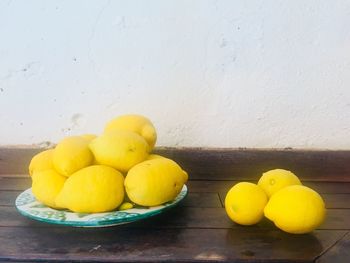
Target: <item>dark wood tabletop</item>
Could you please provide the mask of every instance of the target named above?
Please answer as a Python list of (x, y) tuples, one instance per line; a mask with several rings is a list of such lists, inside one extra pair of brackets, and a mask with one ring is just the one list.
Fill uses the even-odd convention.
[[(238, 149), (234, 150), (206, 149), (176, 149), (164, 148), (156, 151), (180, 163), (189, 174), (190, 179), (187, 184), (190, 193), (178, 206), (158, 216), (125, 225), (102, 228), (76, 228), (49, 224), (35, 221), (24, 217), (17, 212), (14, 206), (15, 199), (20, 192), (30, 187), (31, 182), (27, 172), (28, 161), (39, 149), (0, 149), (0, 261), (30, 262), (37, 261), (51, 261), (122, 262), (350, 262), (350, 151), (297, 151), (288, 149), (282, 150), (254, 150)], [(262, 172), (274, 168), (283, 168), (291, 170), (297, 174), (305, 185), (311, 187), (320, 193), (324, 199), (327, 207), (327, 217), (325, 222), (316, 230), (311, 233), (302, 235), (293, 235), (282, 232), (266, 219), (254, 226), (246, 227), (235, 224), (227, 217), (223, 204), (226, 192), (238, 181), (248, 181), (257, 182)]]

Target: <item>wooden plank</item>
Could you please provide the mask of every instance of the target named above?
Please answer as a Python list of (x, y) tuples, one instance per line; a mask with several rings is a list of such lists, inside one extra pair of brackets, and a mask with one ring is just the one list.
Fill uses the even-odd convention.
[[(222, 205), (218, 194), (214, 193), (188, 193), (188, 194), (185, 198), (179, 205), (181, 207), (222, 207)], [(0, 206), (14, 206), (16, 197), (22, 192), (20, 191), (12, 191), (0, 190)]]
[(189, 192), (185, 199), (178, 205), (181, 207), (187, 207), (208, 208), (222, 208), (222, 204), (220, 200), (219, 195), (216, 193), (195, 193)]
[(257, 232), (252, 229), (172, 229), (153, 229), (149, 228), (141, 229), (120, 228), (120, 227), (96, 229), (84, 229), (63, 227), (57, 228), (38, 228), (32, 229), (22, 228), (0, 227), (0, 259), (19, 260), (34, 260), (38, 259), (45, 260), (89, 261), (122, 262), (133, 262), (137, 261), (150, 262), (180, 261), (185, 262), (240, 262), (244, 260), (264, 262), (310, 262), (339, 239), (345, 233), (342, 231), (317, 231), (309, 235), (290, 235), (274, 230), (268, 230)]
[(27, 174), (0, 174), (0, 179), (3, 178), (28, 178), (29, 176), (28, 172)]
[(330, 193), (345, 194), (349, 194), (350, 192), (350, 182), (345, 182), (341, 183), (337, 182), (303, 182), (304, 185), (309, 187), (321, 194), (325, 194), (327, 193), (332, 194)]
[(327, 208), (346, 208), (350, 209), (350, 194), (322, 194), (322, 196), (325, 202)]
[[(1, 191), (0, 189), (0, 206), (14, 206), (16, 197), (18, 196), (21, 191)], [(1, 215), (1, 211), (0, 213)]]
[(1, 177), (0, 180), (0, 190), (14, 190), (18, 191), (27, 189), (31, 187), (31, 180), (28, 175), (28, 177), (26, 178), (7, 178)]
[(183, 166), (186, 171), (190, 174), (192, 179), (233, 180), (257, 180), (263, 172), (271, 169), (282, 168), (290, 170), (296, 173), (302, 180), (315, 181), (350, 181), (350, 151), (322, 151), (300, 150), (276, 150), (268, 149), (264, 150), (252, 149), (216, 149), (186, 148), (167, 148), (163, 149), (157, 149), (158, 153), (169, 157), (175, 160)]
[[(180, 163), (193, 179), (224, 180), (257, 180), (261, 175), (265, 171), (276, 168), (284, 168), (295, 172), (301, 179), (311, 181), (345, 181), (350, 182), (350, 151), (328, 151), (278, 150), (236, 149), (214, 149), (192, 148), (157, 148), (155, 152), (171, 158)], [(34, 155), (44, 149), (32, 148), (0, 148), (0, 174), (27, 174), (29, 161)]]
[(336, 262), (339, 263), (346, 263), (350, 262), (350, 232), (349, 232), (339, 241), (320, 257), (315, 261), (318, 263)]
[(320, 228), (321, 229), (343, 229), (350, 230), (350, 209), (327, 209), (327, 213), (325, 222), (324, 223)]
[[(236, 224), (229, 219), (224, 209), (222, 208), (208, 208), (186, 207), (175, 207), (169, 211), (149, 219), (126, 225), (126, 227), (141, 228), (149, 227), (156, 228), (213, 228), (217, 229), (238, 228), (248, 228)], [(0, 220), (0, 226), (42, 227), (47, 227), (51, 225), (38, 222), (26, 218), (18, 213), (14, 207), (1, 207)], [(321, 230), (350, 230), (350, 209), (328, 209), (326, 220), (319, 228)], [(255, 226), (247, 227), (258, 230), (263, 229), (276, 229), (272, 222), (266, 219), (264, 219)]]
[(30, 161), (34, 155), (41, 151), (45, 150), (44, 149), (38, 148), (27, 148), (29, 147), (23, 148), (15, 147), (11, 148), (7, 148), (1, 147), (0, 150), (0, 174), (24, 174), (28, 173), (28, 168)]

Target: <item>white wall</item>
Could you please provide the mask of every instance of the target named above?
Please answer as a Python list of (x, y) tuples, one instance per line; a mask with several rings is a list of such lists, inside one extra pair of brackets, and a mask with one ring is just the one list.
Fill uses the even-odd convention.
[(55, 142), (66, 135), (101, 131), (105, 122), (115, 116), (125, 113), (141, 113), (152, 119), (158, 129), (159, 138), (158, 145), (169, 146), (252, 147), (279, 147), (350, 149), (350, 2), (346, 0), (274, 1), (259, 0), (243, 1), (174, 0), (134, 1), (52, 1), (0, 0), (0, 145), (29, 144), (51, 141)]

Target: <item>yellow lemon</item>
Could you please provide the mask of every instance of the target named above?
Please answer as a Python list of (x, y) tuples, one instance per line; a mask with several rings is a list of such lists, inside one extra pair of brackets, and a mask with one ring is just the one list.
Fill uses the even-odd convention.
[(67, 137), (58, 143), (54, 150), (53, 155), (53, 164), (57, 172), (63, 175), (68, 176), (77, 171), (91, 164), (93, 160), (93, 156), (88, 146), (90, 141), (79, 136), (73, 136), (71, 137)]
[(124, 202), (123, 205), (122, 203), (118, 209), (119, 211), (131, 209), (133, 208), (133, 204), (128, 202)]
[(301, 234), (310, 232), (315, 229), (324, 221), (326, 212), (324, 201), (320, 195), (310, 188), (300, 185), (292, 185), (282, 189), (273, 195), (270, 199), (264, 210), (264, 213), (267, 218), (274, 222), (277, 227), (284, 231), (289, 232), (287, 233)]
[(130, 200), (135, 203), (144, 206), (156, 206), (172, 200), (179, 194), (188, 177), (187, 175), (176, 162), (166, 158), (156, 158), (158, 159), (148, 160), (138, 164), (130, 169), (125, 179), (125, 189)]
[[(174, 161), (170, 159), (160, 155), (156, 154), (150, 154), (147, 158), (146, 160), (150, 160), (157, 159), (161, 158), (169, 160), (173, 162), (174, 162)], [(187, 182), (188, 179), (188, 175), (186, 171), (184, 170), (182, 170), (185, 182)]]
[[(97, 135), (91, 134), (86, 134), (79, 136), (89, 141), (89, 143), (96, 138), (97, 138)], [(93, 162), (92, 160), (91, 165), (95, 165), (99, 164), (95, 159), (93, 156)]]
[(53, 169), (52, 159), (53, 149), (49, 149), (41, 152), (35, 155), (32, 159), (29, 166), (29, 174), (32, 175), (34, 171), (45, 171), (43, 170)]
[(110, 211), (118, 207), (124, 201), (124, 186), (123, 188), (124, 179), (123, 175), (118, 171), (110, 167), (101, 165), (94, 165), (82, 169), (70, 176), (66, 181), (62, 190), (56, 198), (56, 204), (62, 207), (70, 209), (71, 211), (83, 213), (94, 213)]
[(150, 160), (160, 158), (166, 158), (162, 156), (157, 154), (150, 154), (147, 158), (147, 160)]
[(32, 191), (37, 200), (43, 203), (48, 206), (55, 208), (60, 207), (56, 205), (55, 200), (56, 197), (62, 189), (64, 184), (67, 178), (59, 174), (55, 170), (51, 169), (50, 170), (38, 171), (34, 171), (32, 178)]
[(301, 185), (301, 183), (298, 177), (290, 171), (282, 169), (276, 169), (263, 173), (263, 174), (260, 179), (259, 178), (258, 185), (264, 190), (268, 196), (269, 197), (270, 197), (275, 193), (283, 188), (287, 186), (294, 185)]
[(267, 204), (268, 198), (263, 189), (262, 189), (257, 185), (252, 183), (246, 182), (240, 182), (232, 187), (228, 192), (225, 199), (225, 209), (230, 219), (239, 224), (244, 225), (252, 225), (258, 223), (263, 217), (263, 213), (265, 205)]
[(97, 137), (96, 135), (92, 134), (86, 134), (79, 136), (89, 141), (91, 141)]
[(111, 120), (107, 124), (105, 128), (105, 132), (117, 130), (121, 130), (130, 131), (137, 133), (145, 139), (150, 147), (150, 152), (154, 148), (155, 142), (156, 144), (157, 134), (155, 128), (151, 121), (147, 118), (141, 115), (130, 114), (128, 115), (123, 115)]
[(90, 148), (94, 155), (97, 163), (113, 167), (122, 172), (126, 172), (133, 166), (142, 161), (146, 159), (148, 155), (148, 146), (146, 141), (141, 136), (136, 133), (127, 131), (114, 131), (105, 133), (93, 140), (90, 144)]

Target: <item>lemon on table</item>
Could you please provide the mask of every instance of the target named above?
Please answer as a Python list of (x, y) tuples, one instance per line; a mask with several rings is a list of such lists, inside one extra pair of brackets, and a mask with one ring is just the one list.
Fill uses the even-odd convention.
[(188, 176), (186, 172), (182, 170), (180, 166), (175, 162), (166, 158), (155, 158), (157, 159), (148, 160), (138, 164), (131, 168), (127, 174), (124, 184), (125, 184), (125, 189), (128, 196), (131, 201), (139, 205), (146, 206), (156, 206), (172, 200), (180, 193), (184, 184), (187, 180)]
[(263, 213), (265, 205), (267, 204), (268, 198), (265, 192), (257, 185), (252, 183), (246, 182), (240, 182), (232, 187), (228, 192), (225, 199), (225, 209), (230, 219), (239, 224), (244, 225), (252, 225), (258, 223), (263, 217), (264, 213)]
[(133, 166), (141, 162), (147, 158), (148, 154), (148, 147), (147, 143), (144, 138), (136, 133), (128, 131), (113, 131), (105, 133), (93, 140), (90, 144), (90, 148), (94, 155), (97, 163), (113, 167), (122, 172), (126, 172)]
[(118, 171), (110, 167), (101, 165), (94, 165), (82, 169), (70, 176), (66, 181), (62, 190), (56, 198), (56, 204), (62, 207), (67, 208), (74, 212), (87, 213), (94, 213), (111, 211), (119, 206), (124, 201), (124, 186), (123, 188), (124, 179), (123, 175)]
[(41, 152), (35, 155), (32, 159), (29, 165), (29, 174), (32, 175), (34, 171), (42, 171), (50, 169), (53, 169), (52, 159), (53, 149), (49, 149)]
[(79, 136), (70, 136), (72, 137), (67, 137), (58, 143), (54, 150), (52, 159), (54, 167), (57, 172), (65, 176), (69, 176), (73, 173), (91, 164), (93, 160), (93, 156), (88, 146), (90, 141)]
[(105, 128), (105, 132), (117, 130), (121, 130), (130, 131), (137, 133), (145, 139), (150, 147), (150, 152), (154, 148), (155, 142), (156, 144), (157, 134), (155, 128), (151, 121), (147, 118), (141, 115), (130, 114), (128, 115), (123, 115), (111, 120), (107, 124)]
[(310, 232), (315, 229), (324, 221), (326, 212), (324, 201), (320, 195), (310, 188), (300, 185), (294, 185), (283, 188), (272, 196), (265, 208), (264, 213), (267, 218), (274, 222), (277, 227), (286, 232), (297, 234), (301, 234)]
[(266, 193), (270, 198), (274, 193), (275, 193), (287, 186), (294, 185), (301, 185), (301, 183), (299, 179), (295, 174), (290, 171), (282, 169), (275, 169), (264, 173), (263, 174), (260, 179), (259, 178), (258, 184)]
[(55, 199), (63, 187), (66, 180), (66, 177), (59, 174), (53, 169), (41, 171), (34, 171), (32, 178), (32, 191), (37, 200), (43, 203), (48, 206), (55, 208), (60, 208), (55, 204)]

